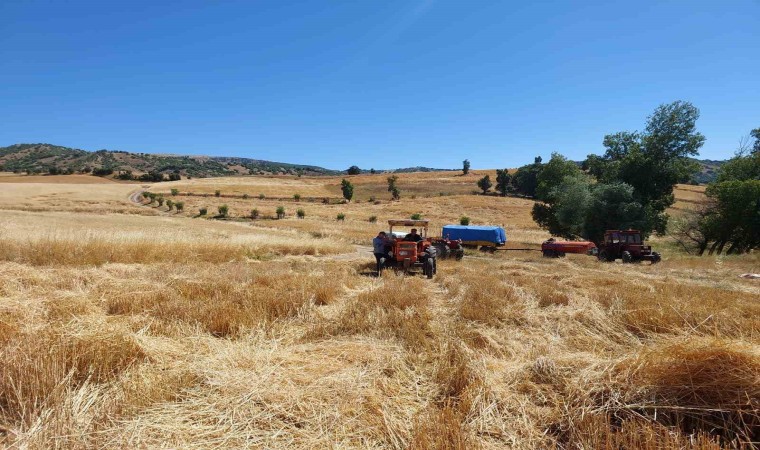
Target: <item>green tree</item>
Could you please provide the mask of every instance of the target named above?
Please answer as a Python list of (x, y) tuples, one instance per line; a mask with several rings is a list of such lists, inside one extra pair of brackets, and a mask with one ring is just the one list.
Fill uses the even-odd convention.
[(395, 174), (387, 178), (388, 190), (392, 195), (393, 200), (399, 200), (401, 197), (401, 192), (398, 188), (396, 184), (398, 180), (398, 178)]
[(229, 212), (229, 208), (228, 205), (224, 204), (220, 206), (219, 205), (218, 210), (219, 216), (223, 217), (227, 217)]
[(496, 189), (502, 196), (506, 196), (509, 191), (511, 187), (511, 176), (507, 169), (497, 169), (496, 184)]
[(361, 174), (361, 170), (358, 166), (354, 165), (353, 165), (347, 170), (347, 174), (350, 175), (357, 175)]
[(584, 176), (575, 174), (567, 177), (549, 193), (550, 203), (535, 203), (532, 212), (533, 219), (543, 228), (547, 229), (552, 235), (573, 238), (581, 237), (600, 244), (606, 229), (625, 229), (629, 228), (641, 230), (645, 238), (654, 230), (650, 211), (638, 202), (634, 195), (634, 190), (632, 186), (620, 182), (608, 184), (602, 183), (593, 184)]
[(672, 103), (659, 106), (648, 119), (644, 133), (621, 132), (605, 136), (603, 143), (606, 149), (604, 156), (587, 159), (584, 165), (602, 183), (622, 182), (634, 187), (634, 197), (646, 208), (655, 230), (661, 233), (665, 231), (668, 218), (664, 211), (674, 203), (673, 189), (675, 184), (688, 181), (691, 176), (697, 169), (697, 164), (688, 158), (696, 155), (704, 142), (705, 137), (696, 131), (696, 121), (699, 117), (699, 110), (688, 102), (677, 101)]
[(171, 211), (173, 209), (174, 203), (171, 199), (167, 199), (166, 201), (166, 205), (167, 205), (169, 211)]
[(354, 188), (352, 184), (348, 180), (344, 179), (342, 179), (341, 184), (341, 189), (343, 197), (348, 201), (351, 201), (353, 194)]
[(477, 186), (482, 190), (484, 195), (486, 194), (488, 190), (492, 187), (492, 183), (489, 175), (485, 175), (485, 176), (477, 181)]
[(706, 192), (709, 201), (700, 211), (682, 218), (676, 225), (674, 234), (679, 243), (688, 250), (695, 250), (700, 256), (709, 248), (709, 254), (726, 252), (730, 254), (747, 252), (760, 246), (760, 154), (754, 149), (760, 147), (760, 128), (751, 134), (756, 139), (752, 148), (741, 148), (735, 157), (721, 167), (716, 181), (708, 185)]
[(463, 162), (463, 167), (462, 169), (463, 175), (467, 175), (469, 173), (470, 169), (470, 163), (468, 159), (465, 159)]
[(469, 225), (470, 223), (470, 218), (466, 216), (461, 216), (460, 219), (460, 225), (465, 226)]
[(563, 156), (558, 153), (553, 153), (550, 161), (542, 166), (542, 170), (536, 174), (536, 186), (535, 197), (540, 200), (545, 201), (550, 200), (551, 192), (564, 181), (566, 177), (571, 177), (580, 174), (580, 170), (576, 163), (568, 160)]
[(297, 208), (296, 214), (299, 219), (304, 219), (306, 214), (305, 215), (305, 210), (301, 208), (299, 208), (298, 210)]
[(177, 196), (179, 194), (179, 190), (175, 188), (172, 188), (171, 191), (171, 195), (173, 196)]
[(541, 157), (536, 157), (533, 164), (522, 166), (517, 170), (512, 178), (512, 183), (516, 191), (521, 194), (528, 197), (535, 197), (538, 184), (538, 176), (542, 170)]
[(184, 208), (184, 202), (180, 201), (181, 202), (177, 202), (174, 204), (175, 208), (178, 212), (182, 212)]
[(276, 215), (277, 219), (283, 219), (285, 216), (285, 210), (284, 206), (280, 206), (276, 208)]
[(345, 221), (345, 217), (346, 217), (344, 213), (339, 213), (338, 215), (337, 213), (336, 220), (339, 221)]

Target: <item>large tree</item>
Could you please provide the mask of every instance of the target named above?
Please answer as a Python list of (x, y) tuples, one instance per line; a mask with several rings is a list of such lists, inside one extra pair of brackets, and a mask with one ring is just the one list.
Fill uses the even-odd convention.
[(675, 184), (688, 181), (689, 177), (697, 170), (696, 164), (688, 158), (697, 154), (705, 139), (703, 135), (696, 131), (696, 121), (699, 117), (699, 110), (688, 102), (678, 101), (659, 106), (647, 120), (647, 124), (643, 132), (620, 132), (605, 136), (603, 142), (606, 152), (602, 157), (591, 155), (584, 163), (584, 167), (602, 183), (623, 182), (633, 187), (634, 198), (646, 208), (654, 230), (664, 233), (668, 218), (664, 211), (674, 203), (673, 189)]
[(512, 181), (515, 191), (525, 196), (532, 197), (536, 196), (536, 191), (538, 184), (538, 176), (543, 167), (540, 156), (535, 158), (534, 163), (532, 164), (519, 167), (513, 176)]
[(704, 207), (694, 214), (688, 215), (676, 224), (675, 235), (679, 242), (688, 250), (694, 249), (700, 255), (709, 249), (709, 253), (742, 253), (760, 247), (760, 153), (754, 150), (760, 147), (760, 129), (753, 131), (752, 135), (756, 140), (751, 148), (741, 148), (735, 157), (721, 167), (716, 181), (710, 184), (706, 191), (708, 201)]
[(511, 177), (507, 169), (497, 169), (496, 182), (496, 189), (502, 196), (506, 196), (511, 187)]
[(541, 171), (536, 174), (536, 184), (535, 197), (540, 200), (545, 201), (550, 200), (552, 189), (563, 182), (567, 176), (571, 177), (580, 173), (579, 166), (558, 153), (553, 153), (548, 163), (543, 164)]

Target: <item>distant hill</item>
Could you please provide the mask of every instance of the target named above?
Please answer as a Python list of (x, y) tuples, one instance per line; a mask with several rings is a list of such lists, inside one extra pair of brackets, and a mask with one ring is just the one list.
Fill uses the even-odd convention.
[(718, 169), (727, 161), (713, 160), (700, 160), (694, 159), (701, 167), (700, 171), (693, 175), (692, 182), (696, 184), (706, 184), (714, 181), (717, 177)]
[(199, 178), (208, 177), (256, 174), (280, 174), (333, 175), (341, 172), (319, 167), (235, 157), (215, 157), (151, 154), (109, 150), (88, 151), (49, 144), (17, 144), (6, 147), (0, 147), (0, 170), (18, 172), (45, 173), (90, 173), (100, 170), (117, 172), (177, 174)]

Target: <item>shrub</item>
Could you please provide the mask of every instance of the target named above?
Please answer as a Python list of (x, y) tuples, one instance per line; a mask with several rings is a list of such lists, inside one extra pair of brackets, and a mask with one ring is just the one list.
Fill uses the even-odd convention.
[(293, 197), (294, 201), (299, 202), (301, 198), (301, 195), (299, 194), (294, 194)]
[(418, 213), (415, 213), (410, 216), (411, 221), (412, 220), (421, 220), (422, 218), (422, 214)]
[(371, 223), (376, 223), (377, 221), (377, 216), (370, 216), (368, 220)]
[(171, 199), (167, 199), (166, 202), (166, 204), (170, 212), (173, 209), (174, 203)]
[(255, 208), (251, 210), (250, 215), (251, 219), (256, 219), (259, 217), (260, 213), (258, 209)]
[(276, 213), (277, 219), (281, 219), (285, 217), (285, 209), (283, 206), (279, 206), (278, 208), (277, 206)]
[(243, 194), (242, 198), (245, 199), (249, 199), (249, 195), (246, 193), (247, 194)]
[(265, 196), (262, 192), (262, 194), (259, 194), (258, 198), (261, 200), (262, 200), (266, 197)]
[(353, 194), (354, 188), (352, 184), (347, 180), (343, 179), (341, 182), (341, 188), (343, 197), (348, 201), (351, 201)]
[(219, 197), (221, 196), (221, 192), (220, 190), (216, 190), (215, 193), (215, 197)]
[(374, 202), (376, 201), (376, 197), (374, 195), (369, 197), (369, 202)]
[(201, 207), (203, 208), (199, 208), (199, 215), (201, 216), (205, 216), (207, 214), (208, 210), (206, 207)]
[(219, 215), (222, 217), (227, 217), (228, 213), (229, 213), (229, 209), (228, 205), (224, 204), (218, 207), (218, 209)]
[(184, 207), (184, 202), (176, 202), (174, 205), (175, 209), (179, 212), (183, 211)]
[(344, 213), (340, 213), (336, 216), (336, 220), (340, 221), (344, 221), (345, 219), (345, 215)]
[(164, 202), (164, 198), (162, 196), (158, 196), (160, 197), (157, 197), (157, 202), (159, 207), (163, 206)]
[(460, 225), (465, 226), (466, 226), (470, 224), (470, 218), (466, 216), (462, 216), (461, 218), (460, 216)]
[(303, 219), (305, 217), (305, 213), (304, 209), (300, 208), (296, 211), (297, 216), (299, 219)]
[(177, 196), (179, 194), (179, 190), (175, 188), (172, 188), (171, 191), (171, 195), (173, 196)]

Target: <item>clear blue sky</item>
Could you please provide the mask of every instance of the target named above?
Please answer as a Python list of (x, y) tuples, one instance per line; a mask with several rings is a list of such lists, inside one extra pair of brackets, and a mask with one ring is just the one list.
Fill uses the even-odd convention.
[(702, 112), (697, 126), (707, 139), (701, 156), (714, 159), (730, 158), (741, 137), (760, 124), (760, 1), (734, 1), (562, 2), (477, 0), (239, 1), (69, 1), (1, 0), (0, 5), (0, 146), (23, 142), (45, 142), (91, 150), (103, 148), (147, 152), (243, 156), (343, 169), (354, 163), (366, 169), (419, 165), (457, 169), (467, 157), (475, 168), (515, 167), (556, 150), (575, 160), (601, 151), (603, 135), (617, 131), (643, 129), (646, 118), (659, 104), (681, 99), (694, 103)]

